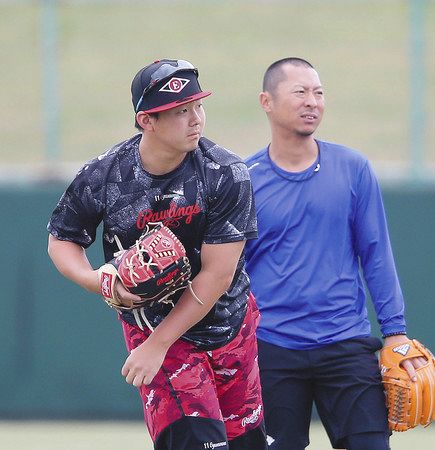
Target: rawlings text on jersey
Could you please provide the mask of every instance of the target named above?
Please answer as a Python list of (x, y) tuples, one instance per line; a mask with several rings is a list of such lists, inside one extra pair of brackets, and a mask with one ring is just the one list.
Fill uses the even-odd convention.
[[(137, 220), (137, 228), (140, 230), (144, 229), (147, 224), (151, 222), (162, 222), (165, 226), (169, 226), (182, 219), (186, 224), (190, 224), (194, 215), (200, 214), (201, 210), (200, 206), (196, 203), (193, 205), (178, 207), (176, 202), (171, 202), (169, 208), (159, 211), (155, 211), (148, 209), (140, 211)], [(162, 195), (162, 199), (166, 198)]]

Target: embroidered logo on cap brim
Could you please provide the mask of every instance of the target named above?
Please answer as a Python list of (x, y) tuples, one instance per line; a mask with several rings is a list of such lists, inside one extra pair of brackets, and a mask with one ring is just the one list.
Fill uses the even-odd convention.
[(181, 92), (184, 88), (190, 81), (189, 79), (180, 78), (176, 77), (173, 77), (162, 87), (158, 91), (164, 92), (177, 93)]

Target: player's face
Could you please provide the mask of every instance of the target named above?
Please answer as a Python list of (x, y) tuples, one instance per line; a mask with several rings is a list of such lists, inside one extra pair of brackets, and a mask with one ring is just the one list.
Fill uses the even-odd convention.
[(320, 124), (324, 110), (324, 95), (322, 86), (318, 75), (316, 71), (310, 67), (287, 65), (282, 68), (287, 78), (278, 84), (275, 90), (270, 96), (268, 116), (273, 125), (280, 128), (285, 132), (302, 137), (312, 135)]
[(197, 100), (166, 111), (160, 112), (158, 119), (153, 123), (157, 138), (168, 147), (179, 152), (188, 152), (193, 150), (198, 146), (198, 142), (203, 132), (206, 119), (202, 103), (202, 100)]

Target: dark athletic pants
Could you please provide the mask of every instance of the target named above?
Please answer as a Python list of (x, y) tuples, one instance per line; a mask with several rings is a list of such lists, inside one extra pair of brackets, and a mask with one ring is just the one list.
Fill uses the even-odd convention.
[(388, 450), (389, 434), (385, 401), (377, 359), (375, 352), (381, 348), (380, 339), (369, 337), (345, 341), (312, 350), (291, 350), (258, 340), (260, 373), (265, 409), (266, 430), (270, 443), (269, 450), (303, 450), (309, 443), (309, 429), (313, 402), (315, 402), (318, 413), (334, 448), (361, 448), (358, 443), (362, 440), (354, 437), (349, 444), (349, 436), (362, 435), (367, 450)]

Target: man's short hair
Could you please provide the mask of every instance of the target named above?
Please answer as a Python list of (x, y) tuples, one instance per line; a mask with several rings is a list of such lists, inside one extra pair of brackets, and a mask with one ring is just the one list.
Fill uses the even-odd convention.
[(279, 83), (285, 80), (285, 75), (282, 69), (283, 65), (290, 64), (296, 66), (300, 66), (312, 68), (314, 69), (313, 65), (304, 59), (296, 57), (288, 57), (276, 61), (269, 66), (264, 75), (263, 82), (263, 91), (273, 92)]

